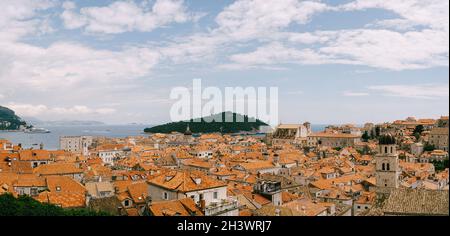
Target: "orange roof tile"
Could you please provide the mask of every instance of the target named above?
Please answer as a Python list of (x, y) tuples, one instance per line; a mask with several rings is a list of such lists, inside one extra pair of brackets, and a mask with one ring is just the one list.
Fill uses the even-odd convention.
[(183, 192), (198, 191), (196, 190), (215, 188), (226, 186), (226, 183), (213, 178), (209, 177), (202, 173), (197, 171), (190, 171), (192, 172), (184, 171), (172, 171), (156, 177), (149, 181), (149, 184), (155, 185), (164, 188), (178, 191)]

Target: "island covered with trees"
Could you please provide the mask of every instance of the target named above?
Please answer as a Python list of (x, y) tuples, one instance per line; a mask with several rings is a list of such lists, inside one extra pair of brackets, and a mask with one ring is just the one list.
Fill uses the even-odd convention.
[(149, 133), (165, 133), (178, 132), (182, 133), (186, 132), (186, 131), (189, 126), (189, 131), (193, 133), (212, 133), (216, 132), (227, 133), (252, 132), (257, 132), (261, 126), (268, 126), (265, 122), (255, 118), (249, 118), (248, 116), (230, 112), (224, 112), (205, 117), (185, 121), (173, 122), (145, 129), (144, 132)]
[(21, 126), (25, 127), (26, 126), (26, 122), (16, 115), (14, 111), (8, 108), (1, 106), (0, 107), (0, 130), (16, 130), (20, 129)]

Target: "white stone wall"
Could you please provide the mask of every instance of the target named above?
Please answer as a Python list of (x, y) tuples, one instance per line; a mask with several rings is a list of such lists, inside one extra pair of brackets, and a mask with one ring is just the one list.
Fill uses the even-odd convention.
[(85, 156), (89, 155), (89, 152), (88, 147), (92, 144), (93, 140), (94, 139), (90, 136), (63, 136), (65, 137), (60, 137), (60, 149), (75, 153), (79, 153), (85, 155)]

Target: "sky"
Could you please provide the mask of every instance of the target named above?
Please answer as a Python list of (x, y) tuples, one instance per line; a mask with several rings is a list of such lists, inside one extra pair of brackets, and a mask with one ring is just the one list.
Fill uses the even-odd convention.
[(170, 92), (174, 87), (191, 86), (193, 79), (202, 79), (202, 86), (229, 87), (266, 87), (277, 86), (279, 90), (279, 122), (284, 123), (302, 123), (306, 121), (316, 124), (362, 123), (391, 121), (412, 116), (419, 118), (438, 118), (449, 113), (449, 1), (445, 0), (304, 0), (127, 0), (122, 1), (96, 0), (63, 1), (49, 0), (0, 0), (0, 105), (13, 109), (21, 116), (49, 120), (95, 120), (113, 124), (139, 123), (156, 124), (170, 121), (170, 108), (177, 101), (170, 99)]

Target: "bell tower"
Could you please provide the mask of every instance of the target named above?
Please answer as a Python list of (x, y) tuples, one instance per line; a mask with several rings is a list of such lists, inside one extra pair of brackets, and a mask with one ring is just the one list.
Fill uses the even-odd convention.
[(393, 189), (399, 187), (399, 180), (400, 170), (395, 138), (389, 134), (381, 136), (379, 140), (379, 153), (375, 156), (376, 164), (376, 178), (377, 192), (385, 193), (389, 193)]

